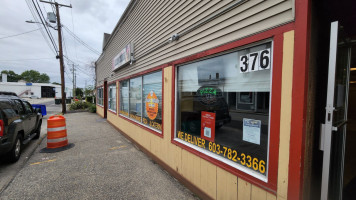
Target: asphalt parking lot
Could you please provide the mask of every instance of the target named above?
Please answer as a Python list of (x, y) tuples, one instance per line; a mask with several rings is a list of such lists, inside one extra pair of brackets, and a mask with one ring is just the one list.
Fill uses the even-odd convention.
[[(95, 114), (85, 112), (65, 114), (67, 124), (68, 138), (69, 142), (75, 145), (74, 147), (65, 151), (54, 153), (40, 153), (40, 150), (46, 147), (46, 138), (39, 144), (28, 158), (20, 163), (21, 168), (10, 182), (3, 190), (0, 194), (0, 199), (198, 199), (198, 198), (140, 151), (103, 119)], [(42, 133), (47, 132), (44, 124), (42, 128)], [(0, 173), (1, 179), (3, 178), (3, 173)]]

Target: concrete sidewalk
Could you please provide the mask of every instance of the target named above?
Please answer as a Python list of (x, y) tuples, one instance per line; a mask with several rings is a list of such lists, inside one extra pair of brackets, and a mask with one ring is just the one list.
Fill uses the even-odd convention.
[(74, 147), (65, 151), (54, 153), (40, 153), (41, 149), (46, 147), (46, 138), (40, 145), (21, 171), (17, 175), (10, 185), (0, 195), (0, 199), (199, 199), (158, 166), (152, 162), (146, 155), (139, 151), (126, 139), (102, 118), (95, 114), (84, 112), (80, 113), (65, 114), (66, 119), (69, 143), (75, 143)]

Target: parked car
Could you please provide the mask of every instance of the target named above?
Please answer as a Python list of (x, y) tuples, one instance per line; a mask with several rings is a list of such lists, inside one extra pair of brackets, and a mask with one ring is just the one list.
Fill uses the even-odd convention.
[(22, 147), (33, 139), (38, 139), (40, 136), (42, 120), (42, 115), (39, 108), (33, 109), (32, 107), (27, 101), (23, 100), (16, 96), (4, 94), (0, 93), (0, 156), (4, 156), (11, 162), (15, 162), (19, 159), (21, 155)]

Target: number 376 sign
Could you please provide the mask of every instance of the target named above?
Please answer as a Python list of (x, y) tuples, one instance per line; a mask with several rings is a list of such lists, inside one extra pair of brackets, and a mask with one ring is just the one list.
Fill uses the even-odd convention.
[(271, 53), (270, 48), (255, 52), (240, 56), (239, 60), (240, 72), (241, 73), (253, 72), (256, 71), (270, 69), (270, 55)]

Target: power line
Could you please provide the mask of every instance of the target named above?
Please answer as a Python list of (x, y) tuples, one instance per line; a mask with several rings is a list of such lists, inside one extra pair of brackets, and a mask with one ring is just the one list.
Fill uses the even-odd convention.
[[(46, 37), (44, 32), (43, 29), (40, 29), (40, 31), (46, 43), (51, 50), (52, 50), (55, 55), (57, 55), (57, 53), (55, 49), (53, 50), (47, 37)], [(36, 16), (36, 14), (35, 14), (31, 5), (30, 0), (26, 0), (26, 3), (30, 11), (32, 16), (34, 17), (32, 18), (36, 21), (39, 21)], [(36, 25), (40, 28), (42, 27), (38, 24)]]
[(83, 69), (79, 67), (79, 65), (70, 59), (66, 56), (64, 55), (63, 57), (68, 61), (66, 62), (71, 62), (67, 64), (70, 64), (71, 63), (76, 65), (76, 69), (80, 71), (86, 75), (90, 77), (92, 77), (92, 75), (88, 74), (88, 72)]
[(53, 59), (53, 57), (49, 57), (51, 58), (41, 58), (27, 59), (23, 59), (9, 60), (0, 60), (1, 61), (7, 61), (5, 62), (12, 61), (19, 61), (32, 60), (40, 60), (49, 59)]
[(75, 39), (84, 46), (86, 47), (93, 52), (98, 55), (100, 55), (100, 52), (91, 47), (83, 41), (76, 35), (70, 31), (67, 27), (63, 25), (64, 29)]
[[(41, 9), (38, 3), (38, 2), (37, 0), (37, 4), (39, 8), (39, 10), (38, 10), (34, 1), (35, 0), (32, 0), (32, 2), (37, 13), (42, 23), (42, 24), (44, 27), (51, 41), (55, 48), (56, 52), (58, 52), (56, 44), (54, 41), (53, 37), (51, 33), (48, 29), (49, 29), (46, 25), (47, 22), (46, 21), (44, 17)], [(43, 16), (43, 20), (42, 18)]]
[(3, 39), (13, 37), (22, 35), (36, 31), (42, 29), (42, 27), (40, 28), (29, 31), (17, 34), (4, 37), (1, 37), (0, 39)]
[[(73, 11), (72, 13), (73, 9), (71, 9), (71, 14), (72, 24), (72, 28), (74, 35), (75, 33), (74, 24)], [(77, 51), (77, 47), (76, 43), (74, 43), (76, 58), (78, 59)], [(71, 0), (70, 0), (70, 4), (71, 4)]]

